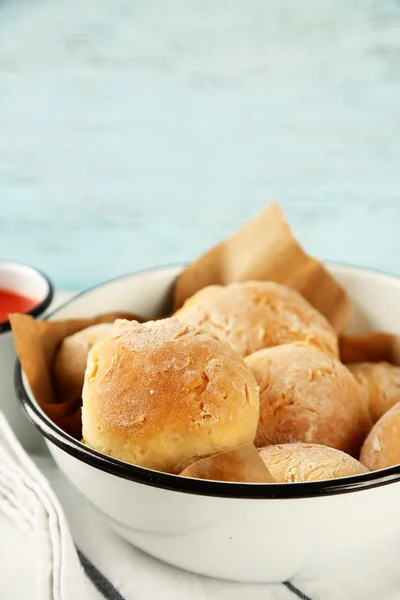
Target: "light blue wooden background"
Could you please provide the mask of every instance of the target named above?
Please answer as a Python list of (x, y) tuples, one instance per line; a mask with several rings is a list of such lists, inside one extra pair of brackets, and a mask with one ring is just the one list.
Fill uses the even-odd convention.
[(385, 0), (291, 0), (23, 0), (1, 0), (0, 9), (0, 256), (31, 262), (46, 271), (60, 287), (76, 289), (122, 273), (154, 265), (190, 259), (232, 231), (272, 199), (279, 198), (303, 246), (320, 257), (373, 266), (400, 273), (400, 2)]

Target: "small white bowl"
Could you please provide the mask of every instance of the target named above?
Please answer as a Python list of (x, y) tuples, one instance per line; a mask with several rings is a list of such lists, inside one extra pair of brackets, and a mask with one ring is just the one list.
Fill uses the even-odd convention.
[[(22, 403), (29, 417), (45, 437), (50, 451), (59, 467), (76, 487), (102, 512), (109, 523), (119, 534), (141, 549), (167, 562), (187, 570), (214, 577), (246, 582), (281, 582), (295, 577), (313, 577), (349, 567), (358, 562), (371, 560), (400, 528), (400, 466), (362, 475), (321, 482), (280, 484), (245, 484), (203, 481), (156, 472), (131, 465), (96, 452), (64, 433), (40, 410), (20, 370), (16, 384)], [(161, 314), (169, 301), (174, 280), (180, 271), (180, 267), (169, 267), (130, 275), (110, 281), (77, 296), (53, 313), (52, 319), (90, 316), (105, 311), (132, 311), (149, 316)], [(361, 268), (335, 265), (328, 267), (347, 290), (354, 301), (355, 309), (351, 327), (352, 332), (373, 329), (400, 332), (400, 279)]]
[[(31, 425), (29, 421), (21, 410), (16, 399), (14, 385), (14, 369), (16, 361), (16, 354), (9, 321), (2, 321), (0, 327), (0, 409), (5, 415), (16, 435), (25, 448), (31, 452), (36, 451), (43, 446), (43, 441)], [(53, 286), (45, 275), (33, 267), (20, 263), (8, 261), (0, 261), (0, 288), (22, 295), (35, 301), (34, 306), (26, 313), (36, 317), (41, 317), (52, 302), (53, 294)]]

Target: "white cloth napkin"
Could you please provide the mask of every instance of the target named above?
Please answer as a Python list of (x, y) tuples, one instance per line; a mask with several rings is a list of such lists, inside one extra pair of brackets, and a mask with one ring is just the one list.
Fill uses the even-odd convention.
[(76, 600), (83, 600), (100, 597), (88, 581), (80, 564), (65, 516), (51, 487), (17, 441), (4, 416), (0, 413), (0, 572), (0, 598), (5, 599)]
[(379, 558), (373, 563), (331, 578), (274, 585), (257, 585), (226, 582), (190, 574), (165, 564), (145, 554), (118, 537), (104, 522), (101, 516), (64, 477), (49, 456), (34, 457), (35, 465), (15, 439), (5, 420), (0, 413), (0, 599), (42, 600), (97, 600), (102, 597), (111, 600), (210, 600), (329, 600), (400, 600), (400, 572), (398, 568), (400, 536), (395, 537), (391, 546), (383, 549)]

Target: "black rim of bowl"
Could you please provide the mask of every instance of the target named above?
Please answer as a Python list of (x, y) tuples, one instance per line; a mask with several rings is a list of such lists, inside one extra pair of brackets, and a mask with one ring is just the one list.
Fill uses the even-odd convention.
[[(21, 314), (30, 315), (35, 318), (41, 316), (50, 305), (53, 299), (54, 295), (54, 288), (52, 283), (48, 277), (40, 270), (35, 267), (26, 263), (18, 262), (18, 261), (2, 259), (0, 262), (5, 262), (26, 267), (37, 273), (46, 283), (48, 287), (48, 291), (46, 297), (38, 304), (36, 304), (32, 309)], [(11, 326), (9, 321), (0, 322), (0, 334), (11, 330)]]
[[(62, 430), (43, 413), (31, 398), (24, 386), (21, 365), (17, 360), (15, 371), (15, 388), (22, 407), (31, 421), (44, 437), (68, 454), (93, 467), (113, 475), (138, 483), (183, 493), (216, 497), (250, 499), (284, 499), (307, 498), (342, 494), (374, 488), (400, 481), (400, 465), (360, 475), (328, 480), (302, 483), (272, 483), (262, 484), (223, 482), (190, 478), (154, 471), (127, 463), (96, 451), (78, 441)], [(170, 265), (140, 271), (114, 278), (85, 290), (60, 306), (45, 318), (51, 317), (79, 297), (112, 283), (150, 272), (170, 269), (182, 265)], [(336, 263), (341, 266), (379, 273), (396, 279), (396, 277), (387, 273), (367, 268)], [(51, 292), (53, 287), (49, 281)]]

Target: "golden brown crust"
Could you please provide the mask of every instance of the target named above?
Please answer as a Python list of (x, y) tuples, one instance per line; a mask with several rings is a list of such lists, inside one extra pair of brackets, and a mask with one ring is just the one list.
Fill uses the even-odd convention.
[(338, 343), (336, 334), (329, 322), (296, 291), (286, 286), (271, 282), (250, 281), (242, 283), (234, 283), (224, 287), (215, 285), (201, 290), (188, 300), (181, 309), (176, 312), (175, 318), (206, 330), (232, 345), (243, 357), (264, 348), (301, 340), (317, 344), (321, 349), (338, 356)]
[(57, 392), (58, 399), (62, 401), (72, 400), (76, 400), (81, 398), (88, 353), (94, 344), (108, 336), (113, 326), (112, 323), (100, 323), (102, 324), (93, 325), (81, 330), (74, 334), (66, 337), (62, 342), (55, 354), (53, 361), (52, 371), (54, 384)]
[(83, 435), (87, 444), (100, 451), (125, 461), (157, 470), (178, 473), (196, 460), (253, 441), (258, 421), (259, 403), (258, 387), (251, 371), (239, 356), (227, 345), (206, 333), (171, 318), (147, 323), (117, 327), (109, 338), (94, 346), (89, 355), (83, 394)]
[(374, 423), (386, 412), (400, 400), (400, 368), (387, 362), (373, 363), (364, 362), (366, 363), (355, 363), (348, 366), (358, 382), (364, 395), (369, 408), (371, 418)]
[(303, 343), (295, 343), (262, 350), (246, 358), (246, 362), (252, 369), (260, 388), (260, 415), (255, 444), (259, 447), (284, 443), (303, 442), (321, 444), (339, 449), (356, 456), (371, 425), (368, 413), (357, 383), (348, 369), (336, 359)]
[(368, 472), (367, 468), (351, 456), (337, 449), (321, 445), (302, 443), (294, 443), (268, 446), (259, 449), (259, 453), (274, 479), (278, 482), (304, 482), (325, 480), (357, 475)]
[(376, 470), (400, 464), (400, 402), (398, 402), (376, 422), (366, 439), (360, 453), (360, 461), (371, 470)]

